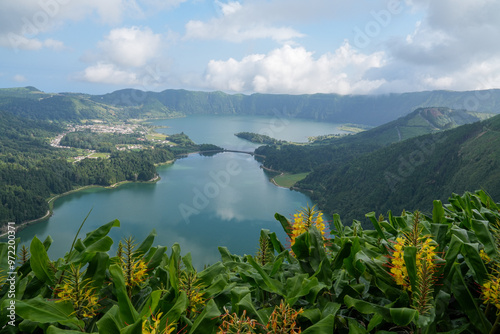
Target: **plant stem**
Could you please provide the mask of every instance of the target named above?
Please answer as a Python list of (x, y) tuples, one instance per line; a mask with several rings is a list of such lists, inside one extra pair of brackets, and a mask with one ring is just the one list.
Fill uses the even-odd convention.
[(490, 329), (490, 334), (498, 333), (500, 330), (500, 313), (496, 318), (495, 322), (491, 330)]

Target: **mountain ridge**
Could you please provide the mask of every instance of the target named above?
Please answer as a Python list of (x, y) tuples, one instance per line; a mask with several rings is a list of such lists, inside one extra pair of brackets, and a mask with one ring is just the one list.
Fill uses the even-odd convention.
[(484, 113), (500, 114), (500, 89), (458, 92), (437, 90), (431, 91), (374, 95), (307, 94), (300, 95), (270, 94), (255, 93), (250, 95), (238, 94), (229, 94), (219, 91), (211, 92), (193, 91), (181, 89), (167, 89), (160, 92), (151, 92), (134, 89), (125, 89), (106, 94), (96, 95), (77, 93), (45, 93), (33, 87), (0, 89), (0, 109), (23, 115), (30, 118), (41, 119), (80, 121), (84, 119), (103, 118), (112, 120), (134, 118), (164, 118), (195, 114), (211, 114), (256, 115), (278, 117), (293, 117), (340, 123), (354, 123), (378, 126), (403, 116), (420, 107), (445, 107), (455, 109), (464, 109)]

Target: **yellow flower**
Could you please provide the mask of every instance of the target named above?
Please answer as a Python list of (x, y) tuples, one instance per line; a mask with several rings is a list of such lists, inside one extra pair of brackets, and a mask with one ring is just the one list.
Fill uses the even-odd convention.
[(290, 247), (294, 245), (297, 237), (306, 232), (309, 228), (313, 226), (317, 228), (320, 232), (325, 242), (328, 240), (325, 236), (327, 228), (324, 222), (323, 213), (320, 211), (315, 210), (315, 206), (311, 207), (307, 206), (307, 207), (298, 212), (293, 215), (293, 219), (291, 222), (291, 228), (292, 230), (289, 236), (290, 240)]
[(480, 256), (483, 261), (487, 264), (491, 262), (491, 258), (488, 256), (484, 250), (485, 249), (481, 249), (480, 252)]
[(60, 299), (55, 302), (70, 301), (73, 306), (75, 315), (80, 319), (93, 317), (97, 314), (99, 298), (97, 296), (95, 292), (95, 288), (90, 285), (91, 281), (90, 279), (82, 280), (83, 275), (80, 272), (80, 267), (71, 266), (68, 274), (63, 278), (63, 284), (58, 287), (56, 291), (56, 296)]
[(297, 334), (301, 333), (301, 328), (297, 327), (296, 320), (298, 316), (304, 311), (301, 309), (297, 311), (281, 300), (280, 305), (275, 307), (269, 318), (269, 322), (266, 326), (267, 334), (277, 334), (282, 333)]
[(143, 323), (142, 324), (142, 333), (145, 334), (168, 334), (172, 333), (175, 329), (175, 324), (169, 324), (167, 318), (167, 323), (165, 329), (158, 328), (160, 327), (161, 321), (162, 312), (160, 312), (155, 315), (151, 315), (151, 319), (144, 319)]
[(251, 334), (255, 332), (257, 321), (246, 316), (246, 310), (243, 310), (242, 316), (238, 317), (236, 313), (230, 314), (228, 310), (224, 307), (225, 313), (222, 317), (222, 323), (219, 327), (217, 334)]
[(182, 271), (179, 281), (179, 289), (186, 292), (187, 297), (189, 302), (188, 309), (189, 313), (194, 313), (205, 306), (206, 301), (204, 297), (204, 292), (201, 291), (204, 287), (202, 282), (198, 280), (196, 272), (190, 272)]

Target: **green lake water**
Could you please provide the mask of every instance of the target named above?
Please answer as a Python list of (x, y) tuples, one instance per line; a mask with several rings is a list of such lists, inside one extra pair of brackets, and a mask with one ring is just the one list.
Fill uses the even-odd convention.
[[(175, 242), (179, 243), (183, 254), (191, 252), (194, 265), (200, 267), (221, 260), (217, 246), (225, 246), (234, 254), (255, 254), (261, 229), (268, 229), (277, 233), (282, 243), (286, 245), (286, 237), (280, 225), (274, 218), (275, 211), (288, 217), (311, 201), (305, 194), (274, 186), (253, 156), (247, 154), (226, 152), (210, 156), (195, 154), (177, 160), (174, 164), (157, 168), (161, 180), (155, 184), (129, 183), (115, 189), (93, 188), (80, 191), (57, 199), (54, 204), (54, 214), (48, 219), (16, 233), (25, 243), (36, 235), (43, 241), (48, 234), (55, 240), (49, 250), (49, 256), (54, 259), (68, 251), (75, 234), (80, 224), (91, 209), (91, 213), (81, 232), (81, 236), (105, 223), (117, 219), (121, 221), (121, 227), (112, 229), (110, 236), (117, 242), (120, 238), (132, 236), (140, 243), (154, 228), (158, 234), (154, 244), (171, 247)], [(184, 132), (197, 143), (212, 143), (228, 149), (251, 150), (259, 146), (235, 137), (234, 133), (242, 131), (259, 132), (279, 139), (306, 142), (308, 136), (340, 132), (335, 124), (292, 119), (227, 116), (192, 116), (178, 119), (154, 121), (156, 125), (169, 126), (158, 130), (167, 133)], [(112, 248), (113, 255), (116, 248)]]

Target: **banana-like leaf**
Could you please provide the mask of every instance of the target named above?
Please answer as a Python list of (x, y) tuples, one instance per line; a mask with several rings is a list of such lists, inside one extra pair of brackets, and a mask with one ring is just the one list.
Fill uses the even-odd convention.
[(108, 234), (112, 227), (120, 227), (120, 223), (119, 220), (114, 220), (100, 227), (93, 231), (88, 233), (83, 241), (84, 247), (88, 247), (104, 237)]
[(252, 256), (247, 255), (247, 260), (250, 265), (257, 271), (262, 278), (265, 284), (265, 286), (261, 286), (261, 288), (267, 291), (275, 293), (284, 296), (283, 289), (283, 284), (279, 281), (270, 277), (262, 268), (259, 264), (256, 263)]
[(488, 271), (483, 261), (480, 256), (478, 249), (478, 244), (464, 243), (462, 246), (462, 250), (465, 260), (469, 267), (472, 271), (475, 277), (477, 282), (482, 285), (484, 281), (488, 279)]
[(128, 296), (126, 288), (125, 281), (121, 268), (118, 265), (114, 264), (109, 267), (109, 271), (113, 281), (115, 288), (116, 292), (116, 296), (118, 300), (119, 309), (119, 313), (121, 320), (128, 324), (132, 324), (136, 322), (139, 317), (138, 313), (133, 306)]
[(35, 236), (34, 236), (30, 245), (30, 250), (31, 254), (30, 263), (32, 270), (37, 278), (49, 285), (53, 285), (55, 280), (54, 273), (50, 268), (49, 264), (50, 260), (48, 256), (45, 248), (39, 239)]
[(358, 311), (363, 314), (378, 314), (383, 317), (384, 320), (389, 323), (393, 323), (393, 318), (390, 309), (386, 307), (371, 303), (361, 300), (353, 298), (348, 295), (344, 296), (344, 304), (349, 308), (353, 307)]
[(61, 324), (71, 326), (76, 328), (80, 327), (83, 328), (83, 322), (78, 320), (74, 314), (74, 310), (71, 301), (60, 302), (48, 301), (40, 296), (35, 297), (35, 298), (27, 300), (16, 300), (16, 314), (22, 318), (25, 319), (43, 324), (47, 324), (57, 322)]
[(109, 255), (103, 252), (99, 252), (95, 254), (95, 255), (89, 263), (85, 275), (84, 279), (89, 279), (93, 287), (99, 288), (102, 287), (106, 275), (106, 271), (109, 264)]
[(96, 322), (100, 334), (112, 334), (119, 333), (120, 329), (126, 326), (126, 324), (122, 322), (119, 318), (119, 305), (113, 305), (103, 316), (103, 317)]
[(482, 311), (479, 307), (475, 299), (467, 286), (461, 271), (459, 264), (454, 264), (454, 274), (452, 283), (451, 288), (454, 296), (460, 305), (463, 312), (467, 315), (470, 320), (471, 325), (472, 325), (478, 329), (479, 333), (490, 333), (492, 326), (490, 322), (487, 319)]
[(417, 248), (413, 246), (407, 246), (405, 247), (404, 248), (404, 260), (405, 262), (412, 291), (416, 291), (417, 277), (417, 265), (416, 260)]
[(322, 319), (318, 322), (313, 325), (302, 331), (302, 334), (329, 334), (333, 333), (334, 327), (335, 317), (333, 314), (329, 314), (329, 315)]
[(62, 329), (52, 325), (48, 327), (45, 333), (48, 334), (81, 334), (82, 332), (83, 331), (72, 330)]
[(213, 299), (210, 299), (201, 314), (197, 316), (197, 317), (189, 333), (190, 334), (211, 334), (214, 332), (215, 326), (218, 320), (218, 318), (221, 314), (215, 303)]
[(488, 256), (492, 258), (496, 256), (498, 252), (495, 239), (489, 229), (489, 224), (487, 221), (472, 219), (472, 228), (479, 241), (484, 245), (484, 249)]
[(372, 212), (365, 214), (365, 217), (369, 218), (375, 228), (375, 229), (378, 233), (379, 237), (387, 241), (387, 239), (382, 229), (378, 220), (375, 216), (375, 212)]

